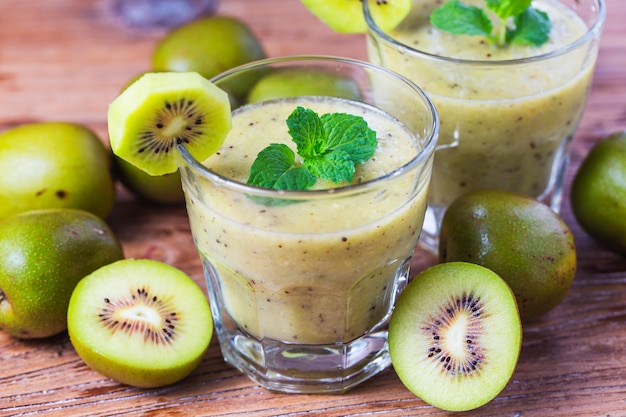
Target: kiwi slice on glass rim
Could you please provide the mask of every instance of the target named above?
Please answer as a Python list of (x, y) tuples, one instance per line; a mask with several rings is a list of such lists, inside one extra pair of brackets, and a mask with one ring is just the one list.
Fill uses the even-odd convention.
[(182, 143), (196, 159), (202, 161), (218, 150), (231, 128), (231, 110), (228, 94), (196, 72), (154, 72), (145, 74), (129, 85), (108, 107), (108, 125), (110, 145), (113, 153), (151, 175), (163, 175), (178, 170), (176, 146)]
[(80, 358), (91, 368), (101, 374), (124, 384), (146, 388), (164, 386), (179, 381), (197, 368), (210, 344), (213, 332), (213, 323), (209, 305), (203, 291), (188, 275), (173, 266), (154, 260), (129, 258), (103, 266), (81, 280), (73, 291), (68, 308), (68, 331), (71, 342)]
[[(367, 27), (363, 12), (363, 0), (301, 0), (307, 9), (333, 30), (340, 33), (366, 33)], [(412, 5), (412, 0), (367, 0), (370, 11), (377, 25), (384, 31), (392, 29), (396, 26), (406, 17), (410, 10)]]
[(477, 408), (488, 403), (502, 391), (512, 376), (516, 367), (521, 347), (522, 327), (515, 297), (512, 291), (501, 277), (487, 268), (474, 264), (462, 262), (450, 262), (436, 265), (423, 271), (415, 277), (399, 297), (389, 325), (389, 347), (392, 364), (399, 378), (408, 389), (422, 400), (438, 408), (449, 411), (465, 411)]

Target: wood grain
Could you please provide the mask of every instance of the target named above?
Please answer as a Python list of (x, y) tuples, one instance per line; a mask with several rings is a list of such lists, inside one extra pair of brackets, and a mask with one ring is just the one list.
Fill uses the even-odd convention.
[[(184, 381), (165, 388), (145, 390), (121, 385), (88, 369), (75, 354), (66, 334), (39, 341), (19, 341), (0, 333), (0, 415), (61, 415), (65, 416), (150, 415), (198, 416), (204, 415), (311, 416), (414, 415), (445, 416), (450, 414), (429, 406), (406, 391), (391, 369), (345, 395), (290, 395), (269, 393), (224, 363), (215, 340), (200, 367)], [(164, 29), (136, 29), (124, 25), (111, 11), (112, 0), (21, 0), (0, 4), (0, 131), (26, 121), (61, 120), (83, 123), (94, 129), (106, 143), (106, 109), (121, 87), (134, 75), (150, 68), (150, 57), (155, 43), (164, 33)], [(564, 303), (546, 315), (525, 324), (521, 358), (513, 378), (498, 398), (481, 409), (464, 414), (470, 416), (626, 416), (626, 259), (602, 249), (585, 234), (574, 221), (566, 194), (562, 215), (575, 233), (579, 259), (577, 277)], [(296, 0), (221, 0), (219, 13), (236, 16), (247, 22), (262, 40), (268, 55), (315, 54), (339, 55), (365, 59), (363, 35), (339, 35), (322, 25)], [(160, 259), (186, 271), (205, 289), (200, 263), (193, 246), (185, 210), (181, 207), (155, 207), (140, 203), (118, 186), (117, 206), (108, 221), (122, 241), (127, 257)], [(626, 128), (626, 28), (626, 3), (622, 0), (607, 0), (609, 13), (588, 107), (575, 139), (567, 183), (591, 146), (605, 134)], [(413, 266), (414, 273), (436, 261), (433, 256), (417, 250)]]

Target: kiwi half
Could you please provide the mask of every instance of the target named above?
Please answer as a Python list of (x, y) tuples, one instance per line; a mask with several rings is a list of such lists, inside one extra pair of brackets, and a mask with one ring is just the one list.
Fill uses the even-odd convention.
[(176, 268), (155, 260), (124, 259), (102, 267), (80, 281), (71, 296), (68, 311), (68, 331), (71, 342), (78, 354), (89, 367), (106, 376), (123, 383), (140, 387), (157, 387), (171, 384), (185, 377), (199, 365), (209, 345), (213, 331), (213, 323), (208, 302), (199, 286), (188, 276)]
[(116, 155), (151, 175), (163, 175), (178, 170), (176, 146), (182, 143), (197, 160), (204, 160), (215, 152), (222, 144), (231, 127), (231, 114), (230, 103), (227, 93), (196, 72), (155, 72), (145, 74), (130, 85), (110, 104), (108, 112), (108, 126), (111, 149)]
[(389, 345), (392, 364), (402, 382), (413, 393), (427, 403), (446, 411), (465, 411), (477, 408), (489, 402), (503, 390), (514, 372), (520, 352), (522, 336), (520, 318), (514, 294), (502, 278), (489, 269), (475, 264), (460, 262), (451, 262), (436, 265), (423, 271), (415, 277), (400, 296), (391, 318), (389, 330)]
[[(301, 0), (302, 3), (316, 16), (333, 30), (340, 33), (365, 33), (367, 29), (363, 11), (363, 0)], [(369, 9), (377, 25), (384, 31), (392, 29), (406, 17), (410, 10), (412, 5), (412, 0), (367, 0)]]

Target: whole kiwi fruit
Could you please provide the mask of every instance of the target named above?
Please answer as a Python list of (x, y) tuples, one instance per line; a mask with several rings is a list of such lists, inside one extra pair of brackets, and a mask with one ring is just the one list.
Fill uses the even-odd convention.
[(584, 159), (577, 171), (572, 182), (570, 198), (573, 212), (578, 222), (584, 230), (602, 246), (626, 257), (626, 131), (614, 132), (596, 143)]
[(456, 199), (447, 209), (441, 222), (439, 249), (439, 257), (442, 262), (459, 261), (471, 262), (491, 269), (504, 279), (515, 293), (521, 316), (524, 320), (541, 315), (556, 307), (565, 297), (575, 276), (577, 260), (575, 242), (570, 229), (561, 217), (546, 205), (528, 196), (500, 190), (479, 190), (467, 193)]
[[(197, 19), (176, 28), (168, 33), (157, 43), (152, 56), (152, 69), (156, 71), (195, 72), (209, 79), (227, 70), (243, 64), (265, 58), (266, 54), (260, 41), (248, 25), (238, 18), (222, 15), (216, 15)], [(244, 95), (255, 80), (251, 79), (249, 84), (232, 86), (233, 92), (239, 95)]]
[(39, 122), (25, 124), (5, 131), (0, 134), (0, 210), (0, 220), (27, 210), (51, 208), (74, 208), (89, 211), (105, 219), (113, 209), (115, 198), (115, 190), (111, 170), (111, 154), (92, 129), (83, 125), (69, 122)]
[(66, 314), (71, 294), (77, 283), (84, 277), (101, 266), (123, 258), (123, 248), (107, 224), (99, 217), (83, 210), (73, 209), (42, 209), (24, 212), (10, 217), (0, 222), (0, 329), (18, 338), (44, 338), (61, 332), (67, 328)]

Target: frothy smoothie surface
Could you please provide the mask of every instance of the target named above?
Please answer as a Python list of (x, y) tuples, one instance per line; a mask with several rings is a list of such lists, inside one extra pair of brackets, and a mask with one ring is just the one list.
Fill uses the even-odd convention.
[[(391, 307), (396, 288), (396, 279), (406, 272), (406, 259), (412, 255), (421, 229), (426, 205), (427, 180), (419, 180), (422, 171), (417, 169), (377, 185), (346, 194), (340, 189), (321, 197), (282, 206), (264, 206), (242, 192), (200, 181), (188, 198), (188, 210), (193, 233), (203, 260), (212, 265), (214, 272), (213, 283), (220, 286), (226, 315), (243, 331), (259, 339), (266, 338), (297, 343), (318, 344), (350, 341), (363, 334), (387, 315)], [(353, 183), (366, 182), (404, 166), (419, 153), (416, 140), (397, 120), (371, 107), (340, 99), (299, 98), (247, 106), (233, 112), (233, 129), (219, 152), (204, 162), (209, 169), (225, 177), (244, 183), (257, 153), (271, 143), (284, 143), (294, 148), (285, 120), (297, 106), (314, 109), (318, 114), (341, 112), (362, 116), (377, 133), (379, 143), (373, 159), (357, 167)], [(318, 188), (326, 188), (330, 184), (318, 184)]]
[[(466, 35), (457, 35), (442, 31), (432, 26), (429, 21), (430, 13), (442, 4), (441, 0), (421, 0), (416, 3), (407, 19), (392, 34), (393, 38), (417, 50), (434, 55), (468, 60), (487, 61), (494, 61), (520, 59), (540, 55), (553, 51), (578, 39), (586, 32), (586, 27), (574, 12), (555, 1), (543, 0), (533, 2), (532, 6), (548, 14), (552, 25), (549, 40), (541, 46), (511, 45), (504, 47), (493, 46), (482, 37)], [(485, 0), (461, 0), (464, 4), (479, 7), (487, 11)], [(488, 14), (491, 18), (495, 30), (499, 30), (500, 20), (490, 10)]]
[[(504, 47), (493, 46), (484, 37), (450, 34), (433, 27), (427, 18), (433, 10), (442, 4), (441, 0), (423, 0), (416, 2), (411, 16), (389, 35), (399, 42), (427, 54), (416, 54), (369, 39), (368, 46), (371, 61), (402, 74), (423, 88), (436, 105), (442, 122), (432, 179), (430, 200), (433, 207), (445, 208), (457, 197), (471, 190), (489, 188), (505, 189), (540, 198), (550, 193), (556, 176), (560, 174), (564, 156), (583, 112), (595, 62), (596, 50), (583, 46), (555, 57), (512, 64), (511, 60), (541, 55), (569, 44), (582, 37), (587, 31), (586, 23), (570, 9), (555, 1), (539, 0), (533, 2), (533, 6), (547, 13), (552, 23), (549, 41), (540, 47), (511, 45)], [(484, 0), (466, 0), (465, 3), (485, 8)], [(469, 62), (435, 58), (431, 55), (473, 60)]]

